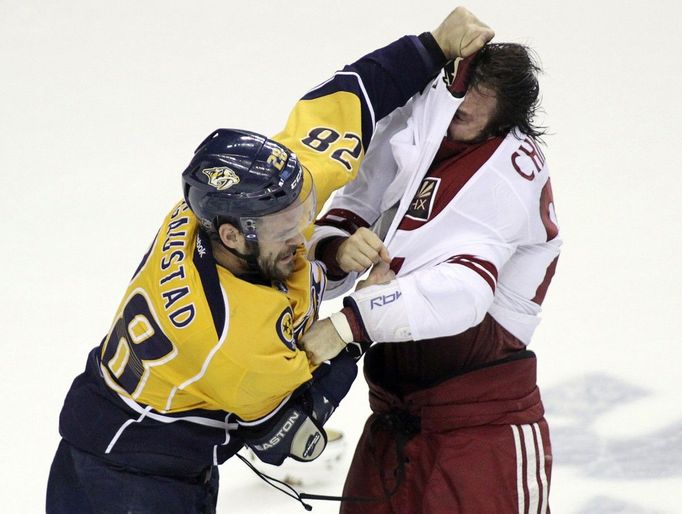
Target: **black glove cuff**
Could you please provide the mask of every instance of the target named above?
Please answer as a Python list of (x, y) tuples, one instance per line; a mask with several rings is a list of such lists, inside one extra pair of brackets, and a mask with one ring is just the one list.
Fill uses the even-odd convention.
[(425, 48), (435, 63), (440, 67), (446, 64), (447, 59), (445, 55), (433, 36), (430, 32), (424, 32), (418, 36), (419, 40)]

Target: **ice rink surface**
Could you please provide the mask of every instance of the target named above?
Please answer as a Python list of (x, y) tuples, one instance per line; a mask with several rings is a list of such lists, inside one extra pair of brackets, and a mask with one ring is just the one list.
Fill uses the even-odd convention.
[[(215, 127), (240, 127), (272, 135), (280, 129), (297, 98), (346, 63), (405, 34), (433, 29), (457, 3), (392, 0), (331, 2), (119, 1), (0, 0), (0, 194), (5, 211), (2, 252), (0, 383), (4, 392), (0, 450), (0, 512), (33, 513), (44, 511), (44, 492), (50, 462), (58, 441), (57, 422), (62, 400), (71, 382), (84, 366), (86, 353), (106, 333), (127, 281), (166, 212), (180, 196), (180, 174), (197, 144)], [(530, 346), (539, 356), (539, 379), (553, 436), (554, 466), (550, 503), (554, 514), (670, 514), (682, 512), (682, 396), (680, 319), (682, 315), (682, 180), (680, 176), (681, 4), (675, 0), (653, 2), (489, 0), (464, 4), (497, 30), (496, 40), (523, 42), (535, 47), (546, 70), (541, 82), (545, 112), (541, 118), (552, 130), (545, 153), (551, 168), (557, 211), (565, 244), (556, 276), (544, 305), (543, 320)], [(221, 468), (220, 513), (303, 512), (300, 505), (262, 484), (243, 464), (233, 459)], [(365, 385), (361, 379), (329, 424), (344, 431), (349, 444), (347, 459), (323, 483), (304, 488), (309, 492), (339, 494), (353, 444), (368, 412)], [(315, 513), (337, 512), (336, 504), (313, 502)]]

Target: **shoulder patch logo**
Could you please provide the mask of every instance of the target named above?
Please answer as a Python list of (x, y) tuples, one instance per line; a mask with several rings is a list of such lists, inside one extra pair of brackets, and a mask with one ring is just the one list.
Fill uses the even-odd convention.
[(423, 180), (405, 215), (406, 217), (417, 220), (424, 221), (428, 221), (431, 213), (434, 199), (440, 182), (440, 178), (430, 177), (423, 178)]
[(276, 323), (276, 328), (278, 335), (284, 344), (291, 350), (295, 350), (294, 327), (293, 313), (290, 307), (287, 307), (279, 317)]
[(224, 190), (240, 182), (239, 176), (231, 169), (227, 167), (214, 167), (201, 170), (208, 178), (208, 184), (219, 190)]

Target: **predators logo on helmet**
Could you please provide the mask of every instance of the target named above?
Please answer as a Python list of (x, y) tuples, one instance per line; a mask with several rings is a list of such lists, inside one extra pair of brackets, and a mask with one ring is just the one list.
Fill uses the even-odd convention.
[(227, 167), (214, 167), (201, 170), (208, 178), (208, 184), (219, 190), (224, 190), (240, 182), (239, 176), (231, 169)]

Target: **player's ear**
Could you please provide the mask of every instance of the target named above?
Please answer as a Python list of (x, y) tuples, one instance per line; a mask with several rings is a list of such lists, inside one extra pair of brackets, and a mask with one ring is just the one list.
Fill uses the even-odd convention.
[(223, 245), (241, 252), (245, 252), (245, 237), (236, 227), (229, 223), (222, 223), (218, 230), (218, 234)]

